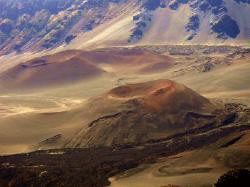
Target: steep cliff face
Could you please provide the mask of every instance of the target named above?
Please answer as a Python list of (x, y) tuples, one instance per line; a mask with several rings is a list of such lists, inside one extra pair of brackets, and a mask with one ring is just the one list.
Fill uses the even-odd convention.
[(68, 45), (74, 40), (74, 47), (82, 48), (91, 46), (91, 47), (119, 45), (156, 44), (171, 44), (175, 43), (200, 44), (204, 43), (209, 44), (233, 43), (244, 44), (249, 43), (250, 37), (249, 31), (250, 25), (249, 17), (250, 7), (250, 2), (246, 0), (150, 0), (47, 0), (43, 1), (35, 0), (9, 0), (11, 1), (0, 0), (0, 54), (6, 54), (14, 51), (37, 50), (56, 47), (63, 44)]

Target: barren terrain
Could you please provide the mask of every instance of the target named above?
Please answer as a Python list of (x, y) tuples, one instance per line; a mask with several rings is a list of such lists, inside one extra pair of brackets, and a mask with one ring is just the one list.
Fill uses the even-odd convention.
[[(92, 150), (91, 145), (97, 145), (93, 133), (101, 137), (97, 142), (101, 140), (109, 146), (118, 146), (107, 143), (111, 141), (128, 143), (120, 153), (120, 148), (116, 154), (121, 155), (124, 150), (127, 155), (119, 156), (115, 162), (112, 151), (112, 161), (106, 165), (116, 163), (114, 167), (107, 167), (102, 164), (102, 160), (92, 166), (82, 167), (88, 176), (97, 176), (89, 171), (94, 167), (100, 167), (99, 180), (88, 178), (81, 183), (77, 178), (73, 180), (90, 187), (96, 181), (96, 186), (106, 184), (116, 187), (132, 186), (136, 187), (145, 186), (144, 180), (148, 186), (164, 186), (170, 184), (182, 186), (209, 186), (215, 182), (220, 175), (231, 168), (240, 167), (249, 167), (249, 119), (249, 113), (247, 108), (250, 104), (250, 59), (249, 48), (243, 47), (215, 46), (142, 46), (133, 48), (111, 48), (86, 51), (79, 50), (33, 54), (25, 57), (19, 57), (2, 58), (3, 65), (0, 74), (0, 129), (0, 151), (1, 155), (21, 153), (43, 149), (90, 147), (86, 149), (79, 149), (80, 153), (86, 155), (107, 154), (106, 158), (110, 161), (110, 148), (102, 148), (98, 150)], [(189, 114), (194, 117), (193, 126), (183, 129), (167, 131), (150, 137), (155, 140), (148, 144), (144, 149), (152, 151), (143, 153), (145, 140), (141, 141), (141, 145), (134, 145), (135, 136), (140, 140), (140, 132), (135, 130), (129, 139), (118, 139), (116, 133), (102, 135), (106, 130), (101, 127), (105, 123), (117, 129), (116, 124), (122, 125), (119, 132), (126, 132), (123, 119), (128, 119), (126, 124), (136, 129), (136, 120), (142, 118), (143, 112), (126, 113), (126, 110), (132, 110), (147, 111), (147, 119), (143, 122), (149, 129), (153, 128), (152, 132), (162, 128), (160, 119), (167, 120), (163, 111), (170, 113), (184, 100), (185, 105), (191, 99), (185, 99), (189, 94), (183, 96), (174, 103), (170, 100), (171, 93), (178, 94), (174, 87), (178, 90), (185, 90), (183, 86), (177, 86), (171, 82), (163, 82), (166, 78), (193, 89), (192, 95), (200, 94), (202, 98), (207, 98), (212, 104), (206, 112), (200, 110)], [(69, 149), (63, 149), (49, 153), (30, 153), (32, 161), (31, 166), (38, 168), (34, 172), (39, 175), (44, 172), (50, 172), (45, 177), (47, 182), (54, 178), (59, 181), (53, 184), (60, 185), (62, 180), (51, 174), (54, 170), (48, 169), (47, 156), (51, 159), (64, 158), (64, 153)], [(23, 159), (24, 155), (9, 157), (1, 157), (0, 182), (7, 180), (3, 177), (6, 171), (11, 169), (13, 173), (20, 171), (30, 174), (31, 170), (21, 169), (28, 164)], [(231, 103), (224, 112), (215, 112), (216, 120), (212, 123), (211, 109), (220, 109), (226, 103)], [(191, 144), (176, 147), (168, 141), (187, 141)], [(67, 159), (77, 160), (75, 152), (77, 150), (69, 150)], [(150, 124), (154, 117), (153, 110), (158, 110), (156, 124)], [(13, 184), (19, 184), (14, 182), (20, 176), (16, 173), (12, 177)], [(29, 186), (35, 181), (28, 178), (26, 182)], [(83, 143), (88, 136), (91, 144)], [(171, 147), (167, 150), (161, 146), (166, 144)], [(66, 169), (59, 163), (59, 171)], [(237, 152), (242, 152), (241, 157), (235, 156)], [(130, 146), (134, 147), (132, 152), (128, 151)], [(45, 168), (39, 167), (35, 165), (45, 165)], [(172, 122), (178, 117), (171, 117)], [(93, 130), (88, 130), (93, 123)], [(196, 181), (197, 176), (203, 180)], [(190, 135), (185, 134), (188, 128)], [(172, 139), (176, 136), (182, 139)], [(76, 68), (67, 68), (74, 65)], [(87, 76), (89, 71), (92, 76)], [(72, 164), (72, 169), (77, 172)], [(138, 157), (134, 158), (135, 153)], [(122, 115), (116, 113), (122, 112)]]
[[(10, 64), (9, 68), (0, 74), (2, 85), (1, 83), (0, 108), (0, 124), (2, 131), (0, 148), (2, 154), (22, 152), (28, 150), (30, 146), (55, 135), (62, 134), (67, 139), (80, 129), (83, 124), (97, 117), (99, 112), (93, 114), (84, 108), (91, 102), (91, 98), (97, 97), (117, 86), (128, 84), (160, 79), (169, 79), (174, 80), (185, 85), (206, 97), (221, 101), (249, 104), (250, 89), (249, 85), (250, 61), (249, 49), (239, 47), (179, 46), (146, 46), (134, 48), (116, 48), (88, 51), (89, 52), (80, 51), (61, 53), (54, 57), (52, 56), (48, 58), (48, 64), (58, 59), (64, 59), (63, 63), (69, 63), (65, 59), (70, 58), (76, 58), (75, 55), (97, 68), (104, 73), (88, 78), (83, 77), (76, 80), (71, 79), (69, 84), (68, 77), (75, 76), (75, 70), (81, 72), (81, 65), (75, 69), (68, 68), (64, 69), (65, 73), (59, 68), (55, 69), (54, 64), (34, 67), (22, 67), (35, 61), (34, 60), (20, 61), (15, 64), (10, 61), (6, 61), (5, 64)], [(21, 82), (12, 81), (14, 70), (22, 77), (27, 73), (24, 71), (33, 71)], [(43, 71), (32, 69), (34, 68), (43, 68)], [(42, 56), (37, 59), (44, 59)], [(51, 81), (47, 81), (49, 76)], [(166, 64), (162, 68), (162, 64)], [(42, 82), (47, 84), (39, 84)], [(24, 70), (27, 68), (31, 70)]]

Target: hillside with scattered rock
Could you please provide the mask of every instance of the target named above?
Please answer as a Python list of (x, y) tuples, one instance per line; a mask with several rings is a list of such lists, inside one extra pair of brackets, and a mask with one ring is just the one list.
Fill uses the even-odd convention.
[(250, 9), (250, 2), (241, 0), (205, 0), (201, 1), (195, 0), (138, 0), (134, 1), (130, 0), (72, 0), (68, 1), (64, 0), (43, 1), (33, 0), (24, 1), (20, 0), (14, 0), (8, 1), (0, 0), (0, 49), (2, 55), (13, 52), (36, 51), (48, 49), (63, 46), (82, 48), (123, 45), (152, 44), (178, 44), (233, 44), (244, 45), (249, 44), (250, 37), (249, 32), (250, 24), (248, 20)]

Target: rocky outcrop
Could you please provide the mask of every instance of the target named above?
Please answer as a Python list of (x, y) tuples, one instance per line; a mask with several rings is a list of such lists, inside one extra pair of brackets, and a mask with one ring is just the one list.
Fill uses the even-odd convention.
[(211, 30), (215, 33), (216, 33), (218, 38), (223, 39), (231, 38), (235, 38), (239, 35), (240, 31), (240, 29), (237, 23), (231, 16), (227, 14), (228, 12), (227, 7), (224, 1), (222, 0), (215, 1), (211, 0), (205, 0), (203, 1), (189, 1), (189, 5), (192, 11), (197, 13), (195, 14), (197, 15), (190, 16), (189, 21), (186, 26), (186, 29), (188, 32), (192, 31), (191, 35), (187, 38), (187, 40), (191, 40), (195, 37), (196, 33), (199, 28), (199, 22), (200, 24), (199, 16), (203, 13), (210, 14), (210, 20)]
[(225, 15), (224, 15), (216, 22), (212, 24), (212, 30), (216, 33), (218, 33), (218, 35), (217, 37), (221, 38), (225, 38), (229, 37), (232, 38), (236, 38), (240, 32), (239, 26), (238, 26), (237, 22), (230, 17), (231, 16)]

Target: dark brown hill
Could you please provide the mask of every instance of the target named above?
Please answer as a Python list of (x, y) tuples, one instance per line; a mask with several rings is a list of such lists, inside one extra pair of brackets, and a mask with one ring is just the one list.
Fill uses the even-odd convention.
[[(132, 84), (115, 88), (102, 97), (106, 104), (106, 107), (111, 106), (114, 112), (105, 114), (90, 123), (88, 127), (84, 127), (66, 146), (73, 147), (109, 146), (131, 143), (141, 143), (153, 139), (157, 139), (170, 136), (179, 133), (184, 132), (188, 129), (198, 128), (213, 122), (213, 116), (204, 113), (208, 111), (214, 107), (209, 100), (200, 95), (183, 85), (167, 80), (158, 80), (144, 83)], [(114, 105), (115, 102), (121, 103), (118, 105)], [(97, 99), (95, 102), (99, 102)]]

